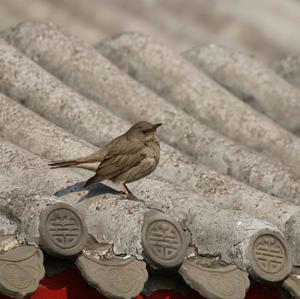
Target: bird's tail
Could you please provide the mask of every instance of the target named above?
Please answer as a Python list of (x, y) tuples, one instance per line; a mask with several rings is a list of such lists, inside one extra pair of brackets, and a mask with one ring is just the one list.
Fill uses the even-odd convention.
[(60, 168), (74, 166), (81, 164), (92, 163), (101, 161), (103, 157), (101, 156), (103, 156), (102, 152), (99, 151), (95, 153), (88, 156), (76, 159), (70, 160), (55, 161), (48, 164), (51, 168)]
[(49, 163), (48, 166), (50, 166), (52, 168), (58, 168), (74, 166), (80, 164), (77, 160), (69, 160), (65, 161), (58, 161)]

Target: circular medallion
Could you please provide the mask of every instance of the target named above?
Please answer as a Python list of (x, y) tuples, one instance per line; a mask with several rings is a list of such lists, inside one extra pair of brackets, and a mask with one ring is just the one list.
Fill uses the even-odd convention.
[(53, 242), (57, 246), (63, 249), (71, 248), (78, 244), (82, 235), (82, 230), (83, 230), (80, 218), (72, 211), (69, 209), (60, 208), (52, 211), (48, 214), (47, 221), (46, 225), (48, 230), (49, 235)]
[(173, 220), (165, 214), (156, 212), (152, 216), (145, 217), (145, 221), (143, 227), (142, 241), (145, 255), (146, 258), (156, 266), (167, 268), (173, 268), (179, 266), (183, 261), (186, 253), (187, 247), (187, 242), (186, 237), (184, 232), (177, 222)]
[(42, 212), (40, 222), (41, 246), (50, 253), (57, 255), (68, 256), (78, 254), (83, 248), (88, 238), (87, 230), (82, 218), (74, 208), (64, 203), (58, 203), (49, 207), (49, 208)]
[(280, 234), (276, 232), (266, 231), (266, 232), (257, 234), (255, 237), (253, 237), (250, 243), (250, 254), (249, 256), (253, 274), (260, 280), (275, 282), (283, 280), (291, 271), (291, 259), (290, 254), (288, 250), (286, 242)]

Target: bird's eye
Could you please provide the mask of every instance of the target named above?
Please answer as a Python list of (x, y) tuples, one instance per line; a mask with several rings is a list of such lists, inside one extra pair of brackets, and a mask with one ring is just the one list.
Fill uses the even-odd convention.
[(141, 133), (145, 134), (149, 131), (146, 129), (141, 131), (143, 132)]

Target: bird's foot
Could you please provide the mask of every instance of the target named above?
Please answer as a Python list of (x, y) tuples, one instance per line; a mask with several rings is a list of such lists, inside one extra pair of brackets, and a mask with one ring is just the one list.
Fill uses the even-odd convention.
[(144, 201), (138, 198), (134, 195), (132, 194), (134, 193), (130, 193), (120, 192), (123, 196), (124, 200), (132, 200), (137, 201), (144, 202)]
[(140, 200), (131, 193), (130, 193), (126, 195), (126, 199), (130, 200), (134, 200), (136, 201)]
[(124, 199), (128, 200), (132, 200), (137, 201), (144, 202), (143, 200), (139, 199), (135, 196), (133, 194), (128, 188), (124, 182), (123, 186), (123, 190), (125, 191), (120, 191), (120, 193), (124, 195)]

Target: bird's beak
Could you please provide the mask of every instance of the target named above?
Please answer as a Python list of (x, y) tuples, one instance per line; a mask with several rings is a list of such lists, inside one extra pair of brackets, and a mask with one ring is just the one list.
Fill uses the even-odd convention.
[(154, 132), (158, 127), (159, 127), (163, 124), (162, 123), (158, 123), (152, 126), (154, 127), (152, 128)]

